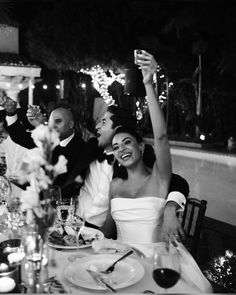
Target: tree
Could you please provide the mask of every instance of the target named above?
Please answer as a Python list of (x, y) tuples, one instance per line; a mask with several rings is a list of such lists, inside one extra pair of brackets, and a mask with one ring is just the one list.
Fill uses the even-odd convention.
[(7, 1), (1, 1), (0, 4), (0, 23), (7, 24), (11, 23), (10, 19), (11, 9), (12, 11), (14, 1), (13, 0), (9, 0)]

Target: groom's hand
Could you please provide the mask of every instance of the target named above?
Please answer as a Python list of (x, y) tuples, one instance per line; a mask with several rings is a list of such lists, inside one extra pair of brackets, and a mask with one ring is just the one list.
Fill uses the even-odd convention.
[(175, 245), (175, 240), (180, 241), (184, 239), (185, 235), (183, 230), (180, 224), (176, 214), (176, 211), (178, 207), (178, 204), (174, 202), (168, 202), (164, 210), (161, 239), (165, 242), (168, 243), (170, 242)]

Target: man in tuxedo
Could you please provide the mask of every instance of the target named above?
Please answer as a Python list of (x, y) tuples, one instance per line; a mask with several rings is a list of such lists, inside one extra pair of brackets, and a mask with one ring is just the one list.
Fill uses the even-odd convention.
[[(115, 105), (108, 106), (108, 108), (106, 113), (96, 127), (98, 144), (99, 148), (105, 152), (103, 154), (99, 153), (97, 159), (90, 164), (83, 186), (82, 186), (78, 197), (79, 203), (78, 210), (80, 215), (85, 216), (86, 222), (91, 226), (97, 228), (102, 226), (105, 221), (109, 206), (109, 187), (114, 173), (112, 156), (113, 158), (112, 141), (115, 131), (118, 126), (127, 126), (136, 130), (137, 126), (136, 118), (127, 111)], [(189, 190), (186, 180), (181, 177), (172, 176), (172, 179), (170, 189), (173, 191), (168, 196), (166, 203), (165, 213), (168, 217), (163, 225), (164, 235), (164, 240), (168, 240), (170, 234), (178, 232), (180, 236), (183, 236), (183, 232), (181, 227), (178, 222), (176, 215), (176, 210), (183, 210)]]
[[(54, 182), (54, 185), (59, 185), (62, 190), (62, 195), (63, 199), (68, 199), (78, 193), (79, 185), (73, 181), (76, 175), (77, 177), (79, 173), (82, 179), (85, 177), (85, 171), (90, 162), (94, 159), (94, 154), (96, 147), (95, 145), (85, 143), (79, 135), (75, 131), (75, 120), (72, 111), (67, 107), (58, 105), (50, 114), (48, 124), (59, 133), (60, 144), (53, 150), (52, 159), (52, 164), (56, 163), (60, 155), (64, 155), (68, 162), (67, 165), (67, 172), (63, 174), (58, 175)], [(26, 131), (26, 130), (18, 118), (15, 110), (10, 109), (10, 112), (6, 106), (6, 120), (8, 125), (7, 129), (13, 141), (26, 148), (34, 148), (35, 144), (30, 133)], [(31, 115), (30, 111), (27, 111), (27, 115), (30, 122), (35, 126), (39, 125), (43, 122), (43, 118), (40, 112), (33, 115)]]

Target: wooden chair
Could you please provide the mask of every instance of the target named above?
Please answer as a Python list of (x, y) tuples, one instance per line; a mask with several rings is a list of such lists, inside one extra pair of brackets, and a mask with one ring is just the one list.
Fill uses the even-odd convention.
[(194, 198), (188, 198), (185, 207), (184, 211), (182, 215), (182, 219), (181, 224), (184, 231), (186, 237), (183, 243), (188, 250), (195, 259), (197, 258), (197, 254), (200, 237), (204, 218), (207, 205), (207, 201), (205, 200), (201, 200)]

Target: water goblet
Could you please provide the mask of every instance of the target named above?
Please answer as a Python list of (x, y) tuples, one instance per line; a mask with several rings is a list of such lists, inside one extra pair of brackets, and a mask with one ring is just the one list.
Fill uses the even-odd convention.
[(154, 253), (154, 254), (153, 277), (156, 283), (167, 292), (167, 289), (173, 287), (178, 281), (180, 277), (180, 265), (178, 252), (164, 244), (160, 244), (155, 248)]

